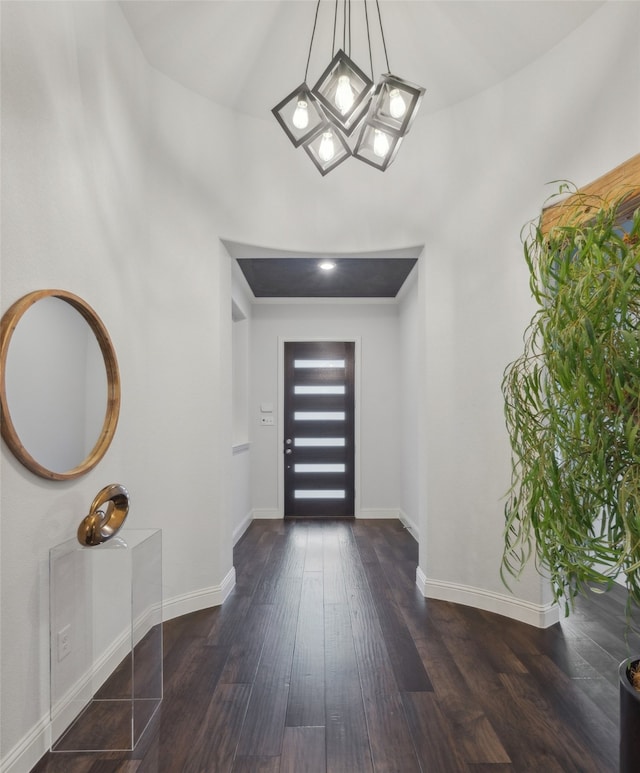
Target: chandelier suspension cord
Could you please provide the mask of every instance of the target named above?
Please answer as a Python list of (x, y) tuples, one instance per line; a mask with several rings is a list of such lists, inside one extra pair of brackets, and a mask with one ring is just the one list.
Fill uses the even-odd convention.
[(343, 36), (342, 49), (348, 54), (346, 55), (350, 55), (350, 51), (347, 50), (347, 8), (348, 0), (343, 0)]
[(373, 69), (372, 54), (371, 40), (368, 13), (367, 4), (366, 0), (365, 0), (364, 5), (365, 18), (366, 22), (367, 38), (369, 54), (370, 61), (371, 75), (372, 80), (376, 79), (375, 78)]
[(308, 72), (311, 54), (316, 28), (319, 8), (320, 4), (320, 0), (318, 0), (316, 6), (314, 22), (307, 60), (304, 78), (304, 83), (308, 82), (307, 81)]
[(380, 11), (379, 0), (376, 0), (376, 4), (378, 15), (383, 46), (387, 68), (387, 72), (391, 72), (389, 65), (389, 61), (388, 58), (386, 45), (382, 23), (381, 15)]
[(335, 55), (336, 37), (337, 24), (338, 6), (338, 1), (340, 0), (335, 0), (334, 18), (333, 37), (332, 46), (331, 59)]

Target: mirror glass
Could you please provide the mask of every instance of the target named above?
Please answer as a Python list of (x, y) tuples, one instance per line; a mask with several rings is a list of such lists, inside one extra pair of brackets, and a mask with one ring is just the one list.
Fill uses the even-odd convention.
[(119, 385), (116, 362), (106, 330), (91, 308), (75, 296), (58, 291), (43, 291), (27, 296), (12, 307), (3, 318), (2, 344), (3, 370), (2, 398), (3, 418), (2, 434), (18, 459), (35, 473), (53, 479), (74, 477), (92, 468), (106, 451), (115, 430), (119, 406)]

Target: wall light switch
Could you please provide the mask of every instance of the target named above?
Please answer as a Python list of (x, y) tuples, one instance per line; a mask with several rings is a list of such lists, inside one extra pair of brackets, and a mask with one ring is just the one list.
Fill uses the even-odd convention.
[(273, 404), (269, 402), (263, 402), (260, 406), (261, 413), (273, 413)]

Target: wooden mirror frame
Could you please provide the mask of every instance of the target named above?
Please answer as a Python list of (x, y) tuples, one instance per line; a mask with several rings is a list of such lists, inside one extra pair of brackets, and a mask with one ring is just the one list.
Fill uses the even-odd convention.
[(540, 222), (540, 229), (545, 236), (554, 226), (561, 226), (568, 222), (579, 222), (588, 221), (599, 208), (624, 200), (620, 214), (629, 216), (640, 204), (640, 154), (637, 154), (598, 179), (581, 188), (564, 200), (553, 204), (544, 209)]
[[(59, 481), (73, 479), (86, 473), (98, 464), (105, 454), (114, 436), (119, 416), (120, 406), (120, 381), (118, 365), (114, 348), (106, 328), (97, 314), (82, 298), (64, 290), (51, 289), (31, 292), (16, 301), (4, 314), (0, 322), (0, 416), (2, 437), (16, 458), (33, 473), (46, 479)], [(103, 356), (107, 380), (107, 402), (104, 422), (97, 441), (93, 448), (85, 459), (75, 467), (65, 472), (55, 472), (43, 466), (24, 447), (12, 422), (7, 399), (5, 375), (8, 351), (13, 333), (25, 312), (38, 301), (48, 297), (57, 298), (67, 303), (79, 312), (94, 333)]]

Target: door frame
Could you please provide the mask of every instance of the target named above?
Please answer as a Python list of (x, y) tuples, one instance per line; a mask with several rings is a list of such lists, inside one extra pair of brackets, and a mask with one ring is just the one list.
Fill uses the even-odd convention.
[(281, 451), (284, 447), (284, 372), (285, 362), (284, 355), (285, 343), (298, 342), (332, 342), (337, 341), (352, 342), (354, 346), (354, 471), (354, 518), (360, 517), (360, 491), (361, 487), (360, 462), (360, 429), (361, 385), (361, 337), (334, 335), (321, 337), (313, 336), (287, 337), (278, 337), (278, 376), (277, 397), (278, 401), (277, 446), (278, 459), (277, 470), (277, 504), (279, 517), (284, 519), (284, 455)]

